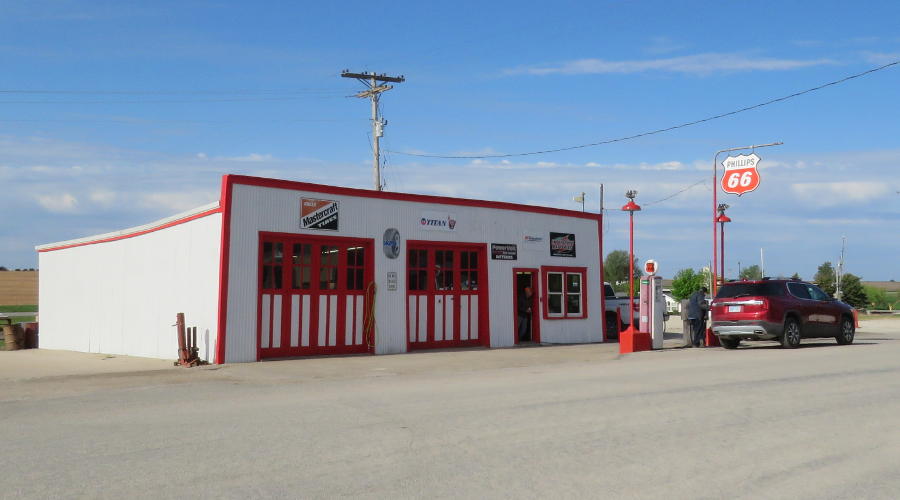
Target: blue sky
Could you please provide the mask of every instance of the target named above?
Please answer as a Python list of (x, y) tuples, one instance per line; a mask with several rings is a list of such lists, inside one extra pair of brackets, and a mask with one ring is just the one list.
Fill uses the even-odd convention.
[[(900, 59), (900, 4), (893, 2), (442, 2), (220, 2), (36, 1), (0, 3), (0, 179), (5, 195), (0, 214), (0, 265), (31, 268), (38, 263), (32, 246), (137, 225), (215, 200), (222, 173), (238, 173), (370, 188), (369, 103), (348, 96), (360, 89), (355, 81), (338, 77), (342, 69), (403, 74), (408, 79), (383, 97), (387, 127), (382, 146), (393, 152), (510, 153), (573, 145), (642, 132), (717, 114), (801, 90)], [(870, 280), (900, 279), (900, 183), (896, 174), (900, 161), (900, 66), (848, 83), (740, 115), (637, 140), (547, 155), (477, 160), (426, 159), (387, 153), (384, 175), (388, 190), (521, 202), (574, 209), (573, 195), (586, 190), (589, 209), (597, 211), (599, 184), (605, 184), (607, 209), (623, 205), (625, 189), (637, 189), (644, 211), (637, 216), (636, 254), (659, 261), (664, 276), (686, 267), (701, 268), (710, 258), (711, 155), (720, 148), (778, 141), (785, 145), (756, 151), (762, 157), (760, 189), (742, 197), (726, 196), (734, 222), (728, 228), (727, 271), (759, 262), (759, 247), (765, 248), (767, 274), (811, 276), (819, 263), (839, 257), (841, 236), (847, 236), (847, 270)], [(607, 216), (605, 250), (627, 248), (627, 217), (612, 209)], [(653, 203), (693, 184), (679, 196)]]

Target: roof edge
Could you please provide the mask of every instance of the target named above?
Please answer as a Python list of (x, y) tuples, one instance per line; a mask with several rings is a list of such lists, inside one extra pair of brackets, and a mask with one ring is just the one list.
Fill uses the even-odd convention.
[(220, 202), (217, 201), (139, 226), (132, 227), (117, 231), (35, 246), (36, 251), (41, 252), (110, 241), (118, 240), (141, 235), (191, 220), (220, 211)]

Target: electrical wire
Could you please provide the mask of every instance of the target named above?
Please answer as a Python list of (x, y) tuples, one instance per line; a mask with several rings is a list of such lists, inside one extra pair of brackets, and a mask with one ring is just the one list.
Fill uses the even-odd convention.
[(649, 206), (664, 202), (677, 196), (689, 190), (698, 185), (705, 183), (706, 179), (704, 178), (690, 185), (667, 196), (657, 200), (647, 203), (643, 203), (644, 207)]
[(672, 126), (627, 136), (578, 145), (527, 152), (498, 154), (470, 155), (451, 155), (394, 151), (392, 153), (409, 156), (430, 158), (453, 159), (476, 159), (518, 157), (553, 153), (598, 146), (635, 139), (662, 133), (699, 124), (753, 110), (836, 85), (880, 71), (899, 64), (900, 59), (868, 70), (801, 91), (735, 110)]

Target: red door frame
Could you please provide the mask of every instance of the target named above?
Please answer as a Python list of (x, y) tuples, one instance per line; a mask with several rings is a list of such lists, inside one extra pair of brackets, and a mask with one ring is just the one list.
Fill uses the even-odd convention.
[(513, 333), (515, 344), (519, 344), (518, 329), (518, 300), (517, 273), (530, 273), (532, 276), (531, 288), (532, 287), (535, 306), (532, 311), (532, 342), (541, 343), (540, 331), (541, 319), (541, 315), (537, 314), (540, 309), (540, 305), (543, 300), (539, 294), (540, 287), (540, 273), (538, 268), (512, 268), (513, 278), (512, 289), (514, 318), (513, 323)]
[[(403, 268), (408, 270), (408, 252), (412, 250), (428, 250), (428, 268), (426, 280), (429, 284), (429, 289), (424, 291), (417, 291), (416, 296), (429, 296), (428, 302), (427, 325), (428, 330), (425, 342), (410, 342), (409, 329), (409, 298), (410, 294), (408, 274), (406, 278), (406, 296), (405, 300), (406, 332), (405, 332), (407, 351), (426, 349), (461, 347), (482, 345), (490, 348), (490, 331), (489, 284), (487, 254), (487, 243), (454, 242), (425, 240), (407, 240), (406, 266)], [(468, 293), (478, 296), (478, 339), (474, 341), (470, 340), (434, 341), (434, 296), (439, 294), (431, 286), (434, 282), (434, 251), (442, 249), (478, 251), (479, 280), (477, 293)], [(460, 301), (456, 301), (454, 307), (454, 325), (458, 329)], [(460, 283), (460, 273), (458, 265), (454, 271), (454, 283)]]
[[(296, 290), (301, 295), (310, 295), (310, 305), (309, 334), (310, 346), (306, 348), (290, 346), (290, 314), (289, 301), (282, 299), (281, 318), (281, 345), (278, 349), (267, 348), (267, 359), (281, 357), (336, 354), (367, 353), (374, 354), (374, 342), (366, 342), (361, 346), (345, 346), (341, 324), (346, 312), (346, 301), (338, 299), (335, 317), (338, 321), (335, 346), (318, 346), (318, 298), (321, 294), (317, 272), (320, 267), (320, 251), (311, 253), (311, 264), (310, 289), (306, 291)], [(258, 237), (257, 297), (256, 344), (256, 352), (257, 362), (262, 359), (261, 337), (262, 331), (262, 283), (263, 245), (265, 241), (284, 242), (282, 265), (282, 286), (280, 294), (284, 297), (290, 297), (294, 292), (291, 285), (293, 263), (290, 262), (290, 246), (296, 243), (317, 245), (332, 244), (344, 248), (350, 245), (357, 245), (365, 247), (363, 281), (366, 285), (374, 281), (374, 239), (306, 234), (267, 232), (260, 231)], [(346, 293), (346, 261), (340, 257), (346, 254), (339, 252), (337, 287), (334, 291)], [(370, 300), (364, 286), (363, 316), (365, 319)], [(362, 331), (364, 340), (370, 338), (370, 331)]]

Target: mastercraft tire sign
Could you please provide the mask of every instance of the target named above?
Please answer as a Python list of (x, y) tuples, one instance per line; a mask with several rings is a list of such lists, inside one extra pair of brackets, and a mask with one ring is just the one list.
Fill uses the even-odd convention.
[(735, 194), (739, 196), (748, 192), (755, 190), (760, 184), (760, 177), (757, 167), (761, 159), (754, 153), (749, 155), (730, 156), (723, 161), (724, 173), (721, 180), (721, 186), (723, 191), (727, 193)]
[(301, 206), (300, 229), (330, 230), (337, 231), (339, 220), (339, 206), (337, 201), (305, 198), (301, 198)]

